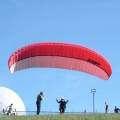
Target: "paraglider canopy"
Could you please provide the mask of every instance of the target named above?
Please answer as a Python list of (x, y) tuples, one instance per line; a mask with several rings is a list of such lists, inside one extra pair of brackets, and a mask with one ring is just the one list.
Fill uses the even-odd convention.
[(105, 80), (109, 79), (109, 76), (110, 78), (112, 72), (111, 67), (108, 61), (102, 56), (96, 52), (90, 49), (83, 46), (76, 45), (72, 44), (65, 43), (61, 43), (45, 42), (46, 43), (41, 43), (31, 44), (21, 48), (14, 52), (10, 57), (8, 62), (8, 66), (11, 72), (13, 73), (13, 72), (29, 68), (41, 67), (42, 68), (61, 68), (75, 70), (88, 73), (89, 74), (91, 74)]

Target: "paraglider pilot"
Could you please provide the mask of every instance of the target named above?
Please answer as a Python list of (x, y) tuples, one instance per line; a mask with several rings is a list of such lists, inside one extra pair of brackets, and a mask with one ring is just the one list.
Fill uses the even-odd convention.
[(40, 92), (37, 97), (36, 106), (37, 104), (37, 115), (39, 115), (41, 107), (41, 102), (44, 98), (43, 92)]
[(60, 108), (59, 106), (60, 114), (63, 114), (65, 112), (66, 106), (66, 105), (69, 100), (65, 101), (64, 98), (63, 96), (59, 102), (57, 98), (56, 100), (59, 104), (60, 102)]

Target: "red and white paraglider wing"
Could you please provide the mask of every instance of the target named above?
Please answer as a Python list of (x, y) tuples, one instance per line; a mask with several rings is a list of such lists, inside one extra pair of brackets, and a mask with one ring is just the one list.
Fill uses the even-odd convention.
[(111, 67), (107, 60), (99, 54), (94, 51), (82, 46), (75, 45), (71, 44), (61, 43), (35, 43), (37, 44), (32, 44), (24, 47), (18, 50), (11, 55), (8, 62), (8, 66), (11, 72), (13, 72), (29, 68), (41, 67), (43, 68), (47, 67), (51, 68), (59, 68), (75, 70), (88, 73), (89, 74), (91, 74), (100, 78), (106, 80), (111, 76), (112, 72)]

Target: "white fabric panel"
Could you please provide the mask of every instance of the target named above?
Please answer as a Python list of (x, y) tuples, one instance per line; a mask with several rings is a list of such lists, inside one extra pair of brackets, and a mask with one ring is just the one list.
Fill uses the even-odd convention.
[(11, 66), (10, 71), (13, 72), (24, 69), (38, 67), (46, 67), (61, 68), (67, 69), (76, 70), (88, 73), (96, 76), (103, 79), (108, 79), (108, 76), (106, 72), (97, 66), (94, 65), (88, 62), (81, 60), (70, 58), (65, 57), (51, 56), (35, 56), (37, 57), (33, 57), (22, 60), (17, 62)]

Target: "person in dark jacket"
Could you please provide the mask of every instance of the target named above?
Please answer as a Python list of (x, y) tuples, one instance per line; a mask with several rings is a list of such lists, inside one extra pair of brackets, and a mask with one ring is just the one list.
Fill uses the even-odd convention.
[(105, 104), (105, 113), (108, 113), (109, 111), (109, 107), (106, 101)]
[(40, 113), (41, 106), (41, 102), (44, 98), (43, 92), (40, 92), (37, 97), (36, 103), (37, 107), (37, 115), (41, 114)]
[(115, 105), (114, 113), (119, 113), (120, 109), (116, 106)]
[(63, 114), (64, 113), (66, 108), (66, 104), (67, 104), (69, 100), (65, 101), (64, 98), (63, 96), (59, 102), (57, 98), (56, 100), (59, 104), (60, 102), (59, 111), (60, 109), (60, 114)]

